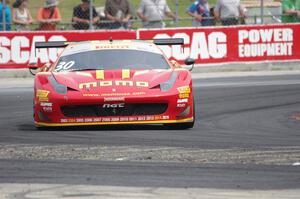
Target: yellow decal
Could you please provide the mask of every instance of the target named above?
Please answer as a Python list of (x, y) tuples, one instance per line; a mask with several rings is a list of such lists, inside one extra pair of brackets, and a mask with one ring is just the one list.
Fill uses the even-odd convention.
[(122, 79), (125, 79), (130, 78), (130, 70), (126, 69), (123, 69), (122, 72)]
[(185, 98), (189, 98), (189, 93), (182, 93), (180, 94), (179, 95), (180, 100), (181, 99)]
[(100, 80), (104, 80), (104, 70), (97, 70), (96, 73), (96, 79)]
[(48, 96), (50, 92), (51, 91), (43, 90), (38, 89), (36, 93), (36, 98), (37, 96), (38, 100), (42, 102), (43, 101), (48, 101)]
[(179, 87), (178, 90), (180, 94), (190, 94), (191, 92), (191, 90), (189, 86), (182, 86), (184, 87)]

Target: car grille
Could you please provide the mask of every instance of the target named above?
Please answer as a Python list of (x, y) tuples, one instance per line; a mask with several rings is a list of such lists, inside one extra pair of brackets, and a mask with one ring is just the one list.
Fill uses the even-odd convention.
[(135, 104), (125, 104), (124, 107), (111, 108), (103, 107), (104, 105), (103, 104), (99, 105), (84, 105), (66, 106), (62, 106), (61, 109), (62, 113), (67, 117), (95, 117), (100, 116), (98, 117), (111, 116), (128, 116), (149, 115), (157, 115), (162, 114), (167, 110), (168, 106), (168, 104), (164, 103), (150, 103), (152, 104), (146, 103), (148, 104), (142, 103), (137, 103)]

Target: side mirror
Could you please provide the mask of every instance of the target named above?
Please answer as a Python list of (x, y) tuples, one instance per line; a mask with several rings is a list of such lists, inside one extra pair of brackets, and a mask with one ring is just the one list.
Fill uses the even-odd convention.
[(187, 66), (191, 66), (189, 67), (185, 67), (190, 71), (192, 71), (194, 67), (195, 61), (195, 60), (191, 58), (187, 58), (185, 61), (185, 65)]
[(194, 65), (195, 64), (195, 60), (191, 58), (187, 58), (185, 61), (185, 65)]
[(30, 71), (31, 75), (35, 76), (38, 72), (37, 71), (38, 68), (33, 66), (30, 66), (29, 69), (29, 73)]

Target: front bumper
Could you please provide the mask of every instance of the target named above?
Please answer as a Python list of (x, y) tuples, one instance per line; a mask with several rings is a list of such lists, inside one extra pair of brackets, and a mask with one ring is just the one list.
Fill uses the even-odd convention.
[[(47, 102), (40, 102), (39, 99), (35, 99), (35, 106), (34, 110), (35, 114), (34, 121), (35, 119), (35, 125), (40, 127), (45, 126), (53, 127), (56, 126), (80, 126), (103, 125), (119, 125), (142, 124), (164, 124), (194, 122), (193, 97), (191, 93), (183, 100), (178, 93), (169, 94), (171, 93), (163, 95), (148, 95), (135, 97), (125, 96), (123, 101), (121, 103), (168, 103), (168, 107), (164, 113), (156, 115), (132, 115), (126, 116), (122, 115), (106, 116), (91, 116), (67, 117), (62, 111), (61, 107), (65, 106), (88, 105), (96, 105), (106, 103), (112, 103), (110, 104), (120, 103), (119, 101), (105, 102), (105, 98), (101, 97), (85, 97), (73, 95), (63, 96), (53, 96), (49, 95)], [(46, 107), (41, 105), (47, 105)]]

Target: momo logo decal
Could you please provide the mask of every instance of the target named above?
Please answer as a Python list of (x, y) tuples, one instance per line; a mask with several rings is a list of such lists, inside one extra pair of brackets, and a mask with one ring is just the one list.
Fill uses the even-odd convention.
[(149, 87), (149, 83), (147, 82), (139, 81), (133, 82), (135, 81), (127, 81), (120, 80), (116, 81), (107, 81), (91, 82), (83, 83), (79, 84), (79, 88), (81, 89), (86, 88), (84, 89), (88, 89), (96, 87), (100, 87), (115, 86), (121, 86), (138, 87)]

